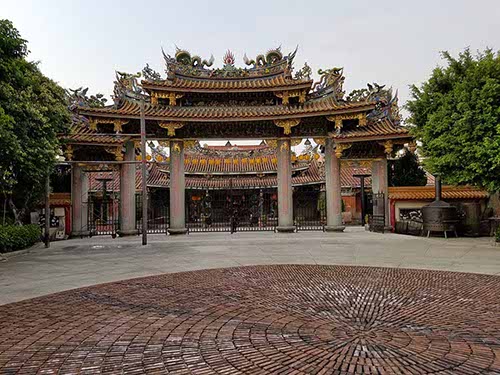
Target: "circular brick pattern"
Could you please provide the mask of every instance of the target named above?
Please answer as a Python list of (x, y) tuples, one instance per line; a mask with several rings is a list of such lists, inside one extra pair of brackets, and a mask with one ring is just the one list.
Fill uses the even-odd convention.
[(500, 374), (500, 277), (432, 271), (333, 266), (284, 265), (234, 268), (171, 274), (119, 282), (74, 290), (0, 307), (0, 373), (33, 372), (87, 373), (260, 374), (332, 374), (353, 373), (380, 374), (389, 373)]

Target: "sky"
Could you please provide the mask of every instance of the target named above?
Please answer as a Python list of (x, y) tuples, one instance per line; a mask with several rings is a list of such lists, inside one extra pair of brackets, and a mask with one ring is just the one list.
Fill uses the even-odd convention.
[(300, 46), (294, 63), (297, 71), (306, 61), (315, 73), (319, 68), (344, 67), (346, 94), (371, 82), (388, 85), (398, 90), (401, 106), (409, 97), (408, 85), (420, 83), (428, 78), (435, 67), (441, 63), (440, 51), (446, 50), (455, 55), (468, 46), (474, 51), (487, 48), (500, 49), (500, 0), (395, 0), (375, 1), (371, 0), (281, 1), (213, 1), (123, 0), (119, 1), (69, 0), (18, 1), (0, 0), (0, 18), (10, 19), (29, 44), (29, 59), (39, 61), (42, 72), (66, 88), (89, 87), (89, 93), (103, 93), (108, 97), (112, 93), (115, 69), (132, 73), (142, 70), (146, 63), (164, 76), (165, 68), (160, 47), (173, 56), (176, 45), (206, 59), (213, 53), (216, 67), (221, 67), (223, 54), (229, 49), (236, 55), (236, 66), (245, 66), (242, 60), (245, 52), (250, 58), (281, 45), (283, 53), (287, 53)]

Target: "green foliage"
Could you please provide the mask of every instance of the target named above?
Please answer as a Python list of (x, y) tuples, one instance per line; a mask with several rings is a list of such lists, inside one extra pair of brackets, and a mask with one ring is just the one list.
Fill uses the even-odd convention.
[(26, 41), (20, 37), (19, 33), (9, 20), (0, 20), (0, 192), (9, 196), (9, 206), (13, 211), (18, 223), (25, 217), (29, 209), (39, 198), (42, 192), (47, 175), (53, 168), (60, 147), (57, 134), (67, 132), (71, 120), (64, 90), (41, 73), (36, 63), (27, 61), (28, 50)]
[(401, 157), (393, 161), (390, 161), (389, 170), (389, 182), (390, 186), (425, 186), (427, 182), (426, 172), (419, 165), (418, 157), (413, 153), (406, 149), (405, 150), (405, 154)]
[(22, 226), (16, 225), (12, 225), (0, 226), (0, 252), (2, 253), (24, 249), (31, 246), (40, 240), (41, 235), (41, 231), (39, 226), (35, 224), (31, 224)]
[(500, 226), (496, 229), (495, 236), (496, 242), (500, 242)]
[(500, 191), (500, 54), (489, 49), (474, 56), (467, 49), (456, 58), (452, 57), (448, 52), (441, 53), (448, 66), (435, 68), (430, 78), (419, 87), (414, 85), (410, 87), (412, 99), (406, 105), (411, 115), (408, 121), (415, 126), (414, 134), (422, 143), (421, 149), (425, 167), (429, 172), (441, 175), (446, 183), (457, 184), (471, 184), (480, 186), (492, 191)]

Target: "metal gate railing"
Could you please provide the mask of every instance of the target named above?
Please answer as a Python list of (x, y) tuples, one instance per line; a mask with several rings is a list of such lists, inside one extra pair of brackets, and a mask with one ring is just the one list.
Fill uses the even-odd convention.
[(369, 225), (370, 231), (383, 233), (385, 226), (385, 198), (384, 193), (377, 193), (373, 195), (373, 214), (369, 218)]
[(106, 195), (97, 195), (89, 194), (87, 204), (88, 210), (87, 223), (87, 227), (90, 236), (99, 235), (110, 235), (115, 238), (119, 228), (119, 201), (117, 198)]
[(224, 232), (251, 231), (274, 231), (277, 225), (277, 195), (273, 190), (240, 189), (236, 190), (211, 190), (187, 191), (186, 196), (186, 226), (190, 232)]
[(326, 193), (317, 189), (304, 189), (300, 188), (295, 190), (293, 194), (294, 210), (293, 209), (294, 217), (294, 221), (297, 231), (303, 231), (324, 230), (326, 223)]
[[(148, 200), (148, 206), (147, 229), (147, 233), (155, 234), (159, 234), (161, 233), (166, 234), (169, 227), (169, 221), (170, 217), (169, 210), (169, 201), (168, 196), (166, 193), (164, 199), (159, 199), (152, 195)], [(139, 234), (142, 233), (142, 196), (138, 193), (136, 196), (136, 228)]]

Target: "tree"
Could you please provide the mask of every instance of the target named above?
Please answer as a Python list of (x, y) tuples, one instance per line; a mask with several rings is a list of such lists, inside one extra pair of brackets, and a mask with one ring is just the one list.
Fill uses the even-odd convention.
[(441, 53), (448, 66), (435, 68), (430, 78), (419, 87), (414, 85), (410, 87), (412, 99), (406, 105), (411, 115), (408, 122), (414, 125), (413, 133), (422, 143), (420, 150), (424, 159), (424, 167), (433, 174), (440, 174), (447, 183), (456, 184), (470, 184), (480, 186), (492, 191), (500, 191), (500, 54), (488, 49), (473, 56), (468, 48), (455, 59), (447, 52)]
[(411, 152), (407, 149), (404, 149), (405, 153), (399, 158), (393, 161), (390, 161), (389, 172), (389, 182), (390, 186), (425, 186), (427, 182), (427, 177), (425, 172), (421, 167), (417, 155)]
[(26, 218), (30, 208), (42, 195), (45, 181), (48, 175), (53, 169), (60, 146), (57, 135), (69, 131), (70, 115), (64, 90), (54, 82), (41, 73), (37, 63), (25, 60), (28, 54), (27, 44), (9, 20), (0, 20), (0, 189), (7, 198), (16, 222), (20, 223)]

